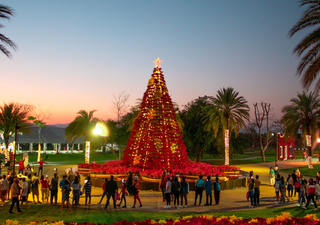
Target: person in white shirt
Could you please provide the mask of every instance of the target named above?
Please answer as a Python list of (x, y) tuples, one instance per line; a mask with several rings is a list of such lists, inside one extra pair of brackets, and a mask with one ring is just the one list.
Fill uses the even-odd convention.
[(167, 205), (163, 207), (165, 208), (171, 208), (171, 204), (170, 206), (171, 200), (171, 196), (170, 196), (171, 194), (172, 184), (170, 180), (170, 177), (167, 177), (166, 189), (165, 192), (167, 204)]
[(22, 179), (22, 196), (20, 208), (21, 209), (24, 201), (26, 203), (27, 209), (29, 209), (28, 202), (28, 198), (27, 200), (29, 188), (29, 184), (30, 183), (26, 182), (26, 178), (24, 176)]

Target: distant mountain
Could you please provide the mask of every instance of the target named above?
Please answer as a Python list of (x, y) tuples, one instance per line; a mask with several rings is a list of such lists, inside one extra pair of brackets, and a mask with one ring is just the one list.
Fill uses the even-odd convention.
[(52, 124), (49, 126), (55, 126), (61, 128), (66, 128), (69, 124), (70, 123), (66, 124)]

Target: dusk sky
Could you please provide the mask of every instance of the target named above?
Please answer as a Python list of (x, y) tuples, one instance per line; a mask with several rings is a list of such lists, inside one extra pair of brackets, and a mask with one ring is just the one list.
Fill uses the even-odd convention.
[(82, 109), (89, 111), (96, 108), (95, 116), (101, 119), (115, 119), (116, 115), (112, 111), (112, 93), (116, 95), (122, 91), (130, 94), (129, 104), (134, 105), (137, 98), (142, 98), (152, 73), (154, 65), (153, 61), (159, 57), (163, 60), (162, 67), (168, 89), (173, 101), (177, 102), (181, 107), (192, 100), (205, 95), (214, 96), (219, 88), (232, 87), (248, 100), (251, 111), (251, 120), (254, 119), (253, 103), (263, 101), (271, 104), (276, 118), (281, 119), (281, 108), (285, 105), (302, 90), (299, 79), (295, 74), (299, 59), (292, 54), (293, 47), (307, 34), (302, 32), (289, 39), (288, 32), (301, 16), (304, 9), (300, 8), (297, 0), (270, 0), (266, 1), (246, 0), (237, 1), (199, 0), (125, 1), (94, 0), (90, 1), (62, 0), (48, 1), (2, 0), (0, 3), (12, 7), (16, 13), (10, 21), (0, 20), (5, 26), (0, 32), (14, 41), (18, 46), (18, 51), (12, 52), (13, 58), (9, 59), (0, 53), (0, 65), (1, 83), (0, 94), (2, 102), (12, 101), (37, 105), (41, 103), (44, 110), (51, 108), (51, 117), (47, 124), (70, 123), (75, 117), (77, 112)]

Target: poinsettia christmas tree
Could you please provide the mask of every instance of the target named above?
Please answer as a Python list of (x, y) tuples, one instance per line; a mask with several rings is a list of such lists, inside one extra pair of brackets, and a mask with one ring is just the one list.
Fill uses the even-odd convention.
[(145, 170), (160, 169), (170, 169), (183, 167), (189, 164), (186, 152), (186, 148), (180, 131), (177, 123), (175, 111), (167, 88), (161, 68), (161, 62), (163, 61), (158, 58), (155, 62), (155, 67), (152, 75), (148, 83), (147, 91), (144, 94), (140, 109), (134, 124), (123, 158), (123, 164), (130, 167), (134, 166)]

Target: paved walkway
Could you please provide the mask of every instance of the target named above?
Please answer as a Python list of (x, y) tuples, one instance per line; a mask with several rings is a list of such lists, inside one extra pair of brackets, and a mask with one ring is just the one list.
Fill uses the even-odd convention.
[[(274, 166), (274, 162), (272, 163), (264, 163), (243, 165), (239, 165), (243, 171), (248, 171), (253, 170), (255, 175), (259, 175), (262, 183), (260, 201), (260, 206), (255, 208), (249, 208), (250, 202), (246, 200), (247, 188), (241, 188), (230, 190), (221, 191), (220, 204), (211, 206), (193, 206), (195, 194), (193, 191), (188, 194), (188, 207), (178, 210), (182, 212), (195, 212), (204, 213), (222, 211), (234, 211), (249, 210), (295, 206), (297, 198), (287, 204), (274, 204), (275, 198), (274, 188), (270, 186), (268, 174), (269, 172), (269, 166)], [(133, 197), (129, 196), (127, 198), (127, 209), (118, 208), (116, 210), (154, 211), (170, 211), (177, 210), (173, 208), (169, 209), (162, 208), (166, 204), (162, 202), (162, 195), (160, 192), (142, 191), (140, 193), (140, 197), (142, 201), (143, 207), (139, 208), (139, 204), (138, 202), (135, 209), (131, 209), (133, 202)], [(107, 199), (103, 199), (103, 205), (98, 205), (97, 203), (100, 199), (102, 192), (101, 188), (93, 187), (92, 192), (91, 206), (84, 206), (84, 197), (80, 198), (81, 207), (93, 209), (104, 209), (104, 205)], [(295, 168), (298, 166), (304, 166), (308, 163), (297, 160), (293, 161), (278, 162), (281, 173), (281, 168)], [(48, 174), (50, 179), (53, 177), (55, 165), (49, 165), (44, 165), (44, 174)], [(66, 169), (77, 165), (58, 165), (58, 170), (62, 175)], [(205, 191), (204, 192), (201, 204), (205, 204)], [(115, 210), (110, 205), (107, 210)], [(59, 193), (58, 199), (61, 199), (61, 193)], [(29, 194), (29, 200), (32, 200), (32, 196)], [(35, 171), (37, 172), (37, 168), (35, 165)], [(174, 206), (172, 202), (170, 206)]]

